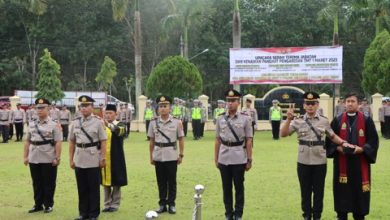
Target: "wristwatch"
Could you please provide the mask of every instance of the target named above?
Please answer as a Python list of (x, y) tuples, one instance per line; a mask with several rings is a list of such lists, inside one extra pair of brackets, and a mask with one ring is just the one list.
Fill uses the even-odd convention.
[(248, 158), (247, 161), (247, 163), (252, 163), (252, 159), (250, 158)]
[(182, 158), (184, 157), (184, 154), (179, 154), (179, 157)]

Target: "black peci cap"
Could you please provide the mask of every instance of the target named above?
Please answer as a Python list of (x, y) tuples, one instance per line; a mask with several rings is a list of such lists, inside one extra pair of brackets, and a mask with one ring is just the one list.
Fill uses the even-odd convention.
[(105, 110), (108, 111), (112, 111), (116, 112), (117, 110), (117, 109), (116, 105), (112, 104), (107, 104)]

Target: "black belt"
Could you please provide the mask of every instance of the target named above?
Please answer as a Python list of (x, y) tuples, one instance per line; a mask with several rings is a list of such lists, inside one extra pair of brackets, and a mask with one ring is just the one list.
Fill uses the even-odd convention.
[(238, 146), (242, 146), (244, 143), (244, 141), (235, 142), (231, 142), (225, 141), (221, 139), (221, 143), (226, 146), (231, 147)]
[(87, 144), (81, 143), (77, 143), (76, 146), (80, 148), (84, 148), (95, 147), (96, 145), (96, 148), (99, 144), (99, 142), (94, 142), (92, 143), (85, 143)]
[(13, 119), (16, 121), (22, 121), (24, 119)]
[(3, 121), (10, 121), (7, 119), (5, 120), (0, 120)]
[(299, 140), (299, 144), (301, 145), (305, 145), (310, 147), (313, 146), (322, 146), (326, 143), (323, 141), (313, 141)]
[(68, 121), (70, 119), (61, 119), (59, 120), (64, 120)]
[(176, 146), (176, 142), (160, 143), (162, 142), (155, 142), (154, 145), (160, 147), (175, 147)]
[(51, 142), (51, 140), (48, 140), (44, 141), (32, 141), (30, 142), (31, 144), (36, 146), (50, 144)]

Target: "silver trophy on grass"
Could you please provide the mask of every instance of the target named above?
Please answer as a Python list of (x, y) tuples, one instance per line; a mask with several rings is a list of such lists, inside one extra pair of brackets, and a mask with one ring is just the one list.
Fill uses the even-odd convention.
[(194, 189), (195, 191), (194, 200), (195, 204), (194, 209), (193, 216), (192, 220), (201, 220), (201, 217), (202, 195), (201, 195), (204, 191), (204, 186), (199, 184), (200, 185), (196, 185)]

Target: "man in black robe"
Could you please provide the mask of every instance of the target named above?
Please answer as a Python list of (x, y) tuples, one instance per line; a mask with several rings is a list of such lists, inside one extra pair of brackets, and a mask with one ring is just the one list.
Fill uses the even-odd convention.
[(105, 121), (107, 137), (106, 158), (106, 166), (102, 170), (102, 184), (104, 188), (104, 207), (103, 212), (113, 212), (117, 211), (120, 205), (121, 195), (121, 186), (127, 185), (127, 179), (126, 166), (124, 154), (123, 143), (124, 136), (126, 135), (126, 124), (115, 120), (116, 116), (116, 106), (111, 104), (107, 104), (104, 116), (105, 117)]
[(345, 97), (346, 107), (347, 111), (333, 119), (331, 127), (335, 133), (353, 145), (354, 146), (343, 147), (333, 144), (328, 138), (327, 143), (327, 154), (329, 158), (334, 158), (334, 174), (333, 183), (334, 205), (338, 220), (344, 220), (348, 219), (348, 213), (353, 213), (354, 220), (363, 220), (365, 216), (369, 214), (371, 174), (370, 165), (375, 163), (378, 149), (378, 135), (372, 118), (358, 111), (358, 95), (351, 93)]

